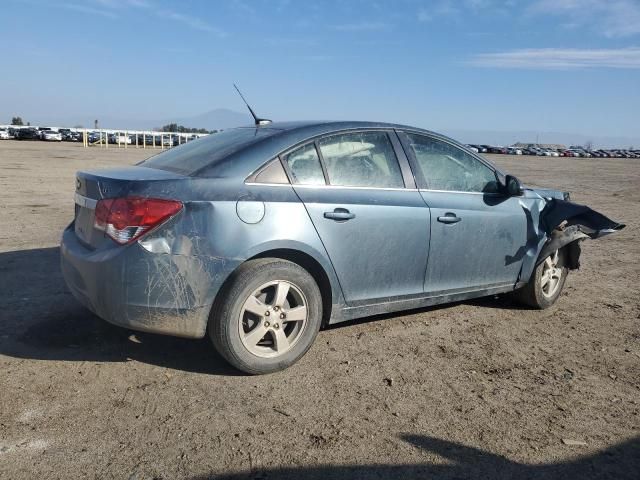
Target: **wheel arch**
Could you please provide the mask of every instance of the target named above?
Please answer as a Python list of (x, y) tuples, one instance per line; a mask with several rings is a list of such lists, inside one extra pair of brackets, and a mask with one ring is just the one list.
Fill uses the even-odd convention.
[(299, 265), (310, 273), (318, 285), (322, 294), (323, 312), (322, 327), (327, 326), (335, 308), (340, 305), (344, 304), (342, 293), (338, 280), (328, 259), (318, 258), (317, 251), (309, 252), (304, 246), (292, 245), (271, 244), (265, 245), (261, 249), (252, 251), (228, 273), (216, 291), (211, 308), (211, 313), (215, 308), (216, 304), (225, 293), (234, 277), (234, 273), (247, 262), (255, 259), (266, 258), (276, 258), (286, 260)]
[(581, 231), (578, 225), (573, 225), (563, 229), (556, 229), (552, 232), (547, 241), (541, 250), (535, 265), (535, 268), (552, 253), (557, 250), (561, 249), (565, 249), (567, 253), (567, 267), (572, 270), (578, 269), (580, 265), (579, 262), (580, 252), (581, 254), (580, 242), (589, 236)]
[(311, 255), (300, 250), (289, 248), (275, 248), (263, 251), (246, 260), (247, 261), (260, 258), (276, 258), (286, 260), (301, 266), (313, 277), (321, 291), (323, 307), (323, 311), (322, 326), (328, 326), (332, 311), (332, 306), (336, 301), (334, 287), (330, 278), (325, 269), (319, 261)]

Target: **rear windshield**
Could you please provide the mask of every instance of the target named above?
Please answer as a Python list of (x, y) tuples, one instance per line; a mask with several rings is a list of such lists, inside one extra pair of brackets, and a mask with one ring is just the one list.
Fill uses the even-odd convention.
[(186, 175), (192, 175), (203, 168), (208, 167), (222, 160), (228, 156), (254, 143), (278, 132), (278, 130), (260, 127), (262, 128), (239, 128), (227, 130), (222, 132), (208, 135), (199, 139), (190, 141), (182, 146), (178, 146), (147, 159), (139, 164), (141, 166), (174, 172)]

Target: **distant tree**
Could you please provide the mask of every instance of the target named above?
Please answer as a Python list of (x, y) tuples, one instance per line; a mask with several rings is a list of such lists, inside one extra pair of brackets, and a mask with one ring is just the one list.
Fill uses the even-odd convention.
[(161, 128), (161, 131), (166, 132), (178, 132), (178, 125), (175, 123), (171, 123), (166, 125)]
[(11, 121), (11, 125), (22, 126), (24, 125), (23, 119), (19, 116), (15, 116), (17, 117), (12, 117)]
[(83, 125), (76, 125), (72, 128), (84, 128)]
[(172, 123), (165, 125), (158, 130), (162, 132), (166, 132), (189, 133), (201, 133), (205, 134), (210, 133), (215, 133), (215, 130), (209, 131), (203, 128), (194, 128), (186, 127), (182, 125), (179, 125), (175, 123)]

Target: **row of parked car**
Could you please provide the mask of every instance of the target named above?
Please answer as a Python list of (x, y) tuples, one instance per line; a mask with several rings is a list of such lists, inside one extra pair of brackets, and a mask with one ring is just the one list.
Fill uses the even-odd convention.
[[(87, 133), (87, 139), (89, 143), (106, 143), (120, 145), (141, 145), (165, 147), (171, 147), (185, 143), (199, 137), (201, 134), (196, 134), (182, 135), (159, 132), (155, 133), (133, 134), (122, 132), (113, 132), (109, 133), (102, 131), (91, 131)], [(60, 128), (56, 129), (48, 127), (0, 127), (0, 139), (5, 139), (30, 140), (83, 142), (83, 132), (67, 128)]]
[(73, 137), (73, 141), (81, 141), (81, 134), (78, 132), (72, 132), (71, 129), (54, 129), (46, 127), (38, 128), (16, 128), (12, 127), (4, 128), (0, 128), (0, 139), (8, 139), (12, 138), (20, 140), (35, 140), (56, 141), (71, 140)]
[[(578, 146), (572, 146), (568, 148), (551, 148), (534, 145), (523, 147), (512, 146), (508, 147), (473, 144), (467, 144), (468, 148), (478, 153), (543, 156), (554, 157), (611, 158), (640, 158), (640, 149), (589, 149)], [(89, 131), (87, 137), (89, 144), (102, 144), (106, 143), (118, 145), (141, 145), (161, 147), (170, 147), (179, 145), (197, 138), (203, 134), (175, 134), (159, 132), (153, 133), (140, 133)], [(14, 138), (20, 140), (32, 140), (82, 142), (83, 138), (83, 132), (71, 128), (29, 127), (0, 127), (0, 140)]]
[(640, 149), (612, 149), (608, 150), (598, 149), (587, 149), (583, 147), (576, 146), (572, 146), (568, 148), (544, 148), (539, 146), (519, 147), (504, 147), (498, 146), (469, 144), (466, 146), (477, 153), (509, 154), (512, 155), (527, 155), (538, 156), (561, 157), (603, 158), (640, 158)]
[(196, 134), (182, 135), (158, 132), (154, 133), (128, 134), (124, 132), (114, 132), (108, 134), (104, 132), (95, 131), (88, 133), (88, 139), (89, 143), (104, 143), (106, 140), (109, 144), (130, 145), (140, 145), (155, 146), (170, 147), (179, 145), (195, 139), (200, 136)]

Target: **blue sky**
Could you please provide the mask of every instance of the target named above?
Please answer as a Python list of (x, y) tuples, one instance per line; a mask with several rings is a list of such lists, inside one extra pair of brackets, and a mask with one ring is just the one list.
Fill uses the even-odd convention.
[(260, 115), (279, 120), (304, 119), (366, 119), (400, 122), (438, 130), (548, 131), (640, 138), (640, 0), (567, 0), (301, 1), (271, 0), (257, 1), (47, 0), (3, 1), (0, 19), (1, 64), (0, 87), (0, 124), (16, 113), (27, 119), (39, 116), (69, 118), (88, 116), (151, 119), (186, 117), (220, 107), (244, 111), (231, 82), (237, 82)]

